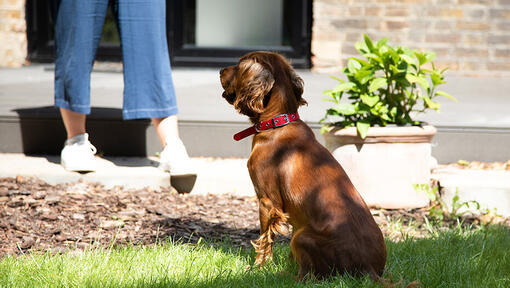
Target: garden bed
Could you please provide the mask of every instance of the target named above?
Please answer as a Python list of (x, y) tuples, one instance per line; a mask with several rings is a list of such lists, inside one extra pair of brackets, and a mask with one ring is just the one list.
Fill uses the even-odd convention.
[[(7, 254), (21, 254), (28, 250), (63, 252), (68, 249), (84, 249), (94, 246), (104, 246), (131, 244), (154, 244), (169, 237), (196, 243), (201, 237), (212, 241), (230, 239), (233, 245), (243, 247), (251, 247), (250, 242), (258, 237), (258, 211), (256, 197), (241, 197), (228, 194), (208, 195), (178, 194), (173, 190), (125, 189), (117, 186), (109, 190), (98, 184), (82, 182), (56, 185), (50, 185), (38, 179), (18, 177), (16, 178), (0, 178), (0, 258)], [(428, 213), (428, 208), (410, 210), (371, 210), (387, 239), (398, 240), (406, 236), (420, 237), (428, 233), (430, 223), (424, 220)], [(477, 224), (494, 220), (471, 216), (462, 219), (466, 225)], [(457, 222), (441, 223), (446, 227)], [(288, 241), (288, 237), (279, 237), (280, 241)]]

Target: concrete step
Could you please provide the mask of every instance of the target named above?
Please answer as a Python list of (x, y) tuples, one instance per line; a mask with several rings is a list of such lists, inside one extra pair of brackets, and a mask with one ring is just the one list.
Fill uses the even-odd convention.
[[(82, 181), (99, 183), (108, 188), (120, 186), (130, 189), (139, 189), (147, 187), (158, 191), (162, 187), (169, 188), (171, 184), (171, 178), (169, 174), (157, 168), (158, 161), (156, 157), (96, 157), (97, 171), (85, 174), (66, 171), (60, 164), (60, 157), (52, 155), (36, 156), (29, 156), (19, 153), (0, 153), (0, 177), (36, 177), (52, 185)], [(198, 176), (191, 193), (196, 194), (221, 194), (226, 193), (245, 196), (254, 196), (255, 194), (246, 165), (247, 159), (241, 158), (225, 158), (195, 157), (191, 159)]]
[[(108, 156), (135, 156), (142, 157), (155, 155), (162, 150), (155, 131), (149, 120), (123, 121), (120, 116), (116, 118), (111, 115), (120, 114), (120, 109), (106, 108), (101, 109), (95, 108), (88, 119), (87, 128), (93, 143), (97, 148), (100, 154)], [(441, 163), (448, 163), (460, 160), (503, 161), (510, 159), (510, 128), (494, 127), (466, 127), (436, 126), (438, 132), (433, 141), (432, 154)], [(59, 155), (65, 140), (65, 131), (61, 120), (56, 110), (52, 107), (35, 109), (53, 110), (51, 117), (46, 114), (37, 116), (0, 117), (0, 152), (11, 153), (24, 153), (34, 155)], [(251, 137), (237, 142), (232, 139), (233, 135), (249, 126), (247, 122), (228, 121), (204, 121), (180, 120), (179, 125), (181, 136), (188, 149), (190, 155), (196, 157), (248, 157), (251, 149)], [(324, 144), (323, 136), (319, 134), (320, 124), (307, 122), (312, 128), (320, 142)], [(102, 117), (100, 113), (106, 113), (109, 117)]]

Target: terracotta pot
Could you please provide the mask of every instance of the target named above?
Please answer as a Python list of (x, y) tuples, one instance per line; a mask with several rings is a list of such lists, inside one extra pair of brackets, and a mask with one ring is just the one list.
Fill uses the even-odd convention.
[(430, 184), (430, 169), (433, 159), (431, 155), (431, 142), (437, 130), (432, 126), (389, 127), (370, 127), (365, 139), (360, 138), (355, 128), (334, 129), (324, 135), (326, 142), (326, 146), (345, 170), (353, 183), (368, 205), (372, 207), (391, 208), (415, 208), (427, 206), (430, 199), (422, 192), (418, 192), (414, 189), (413, 184)]

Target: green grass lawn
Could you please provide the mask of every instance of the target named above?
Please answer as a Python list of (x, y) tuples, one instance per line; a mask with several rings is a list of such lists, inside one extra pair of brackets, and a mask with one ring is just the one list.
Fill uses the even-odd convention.
[[(296, 283), (293, 276), (297, 274), (297, 266), (289, 260), (289, 244), (281, 244), (276, 247), (274, 261), (261, 270), (257, 269), (249, 270), (247, 266), (253, 263), (254, 255), (253, 249), (245, 249), (235, 248), (226, 242), (212, 244), (204, 242), (197, 244), (189, 244), (166, 242), (150, 247), (136, 246), (105, 249), (97, 248), (85, 251), (74, 251), (59, 255), (33, 253), (18, 257), (8, 256), (0, 260), (0, 287), (236, 287), (380, 287), (368, 279), (355, 279), (348, 276), (334, 277), (326, 281), (310, 281), (306, 283)], [(406, 239), (397, 242), (387, 241), (388, 257), (385, 278), (401, 283), (397, 288), (417, 279), (425, 287), (510, 287), (510, 229), (499, 226), (491, 226), (482, 228), (456, 228), (444, 231), (434, 230), (427, 237), (420, 239)]]

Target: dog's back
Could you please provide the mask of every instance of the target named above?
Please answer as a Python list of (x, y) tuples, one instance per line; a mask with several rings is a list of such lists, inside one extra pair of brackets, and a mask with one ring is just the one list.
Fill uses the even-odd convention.
[(302, 98), (303, 90), (303, 80), (298, 76), (283, 56), (269, 52), (252, 52), (242, 57), (237, 65), (224, 68), (220, 72), (220, 80), (224, 90), (222, 97), (242, 114), (248, 116), (254, 125), (248, 129), (256, 132), (252, 145), (252, 152), (247, 166), (259, 201), (259, 212), (261, 236), (254, 244), (257, 251), (256, 263), (262, 266), (271, 255), (273, 240), (280, 228), (281, 222), (288, 220), (293, 227), (294, 233), (291, 242), (291, 250), (300, 267), (300, 278), (311, 272), (318, 276), (325, 276), (335, 272), (367, 273), (374, 278), (382, 274), (387, 256), (383, 237), (369, 210), (340, 165), (324, 147), (318, 143), (311, 129), (303, 122), (299, 120), (277, 125), (274, 129), (261, 130), (256, 128), (264, 122), (267, 126), (280, 115), (297, 115), (298, 108), (307, 102)]
[[(304, 123), (300, 121), (289, 125), (284, 129), (271, 131), (262, 137), (256, 136), (252, 153), (250, 170), (265, 169), (270, 166), (276, 178), (284, 212), (288, 214), (294, 231), (291, 243), (292, 254), (300, 266), (300, 278), (310, 272), (320, 277), (330, 275), (336, 272), (348, 272), (353, 274), (366, 273), (370, 275), (382, 275), (386, 260), (386, 250), (382, 233), (375, 222), (367, 206), (352, 184), (344, 170), (328, 151), (319, 144), (310, 128)], [(254, 174), (260, 174), (260, 171), (249, 171)]]

